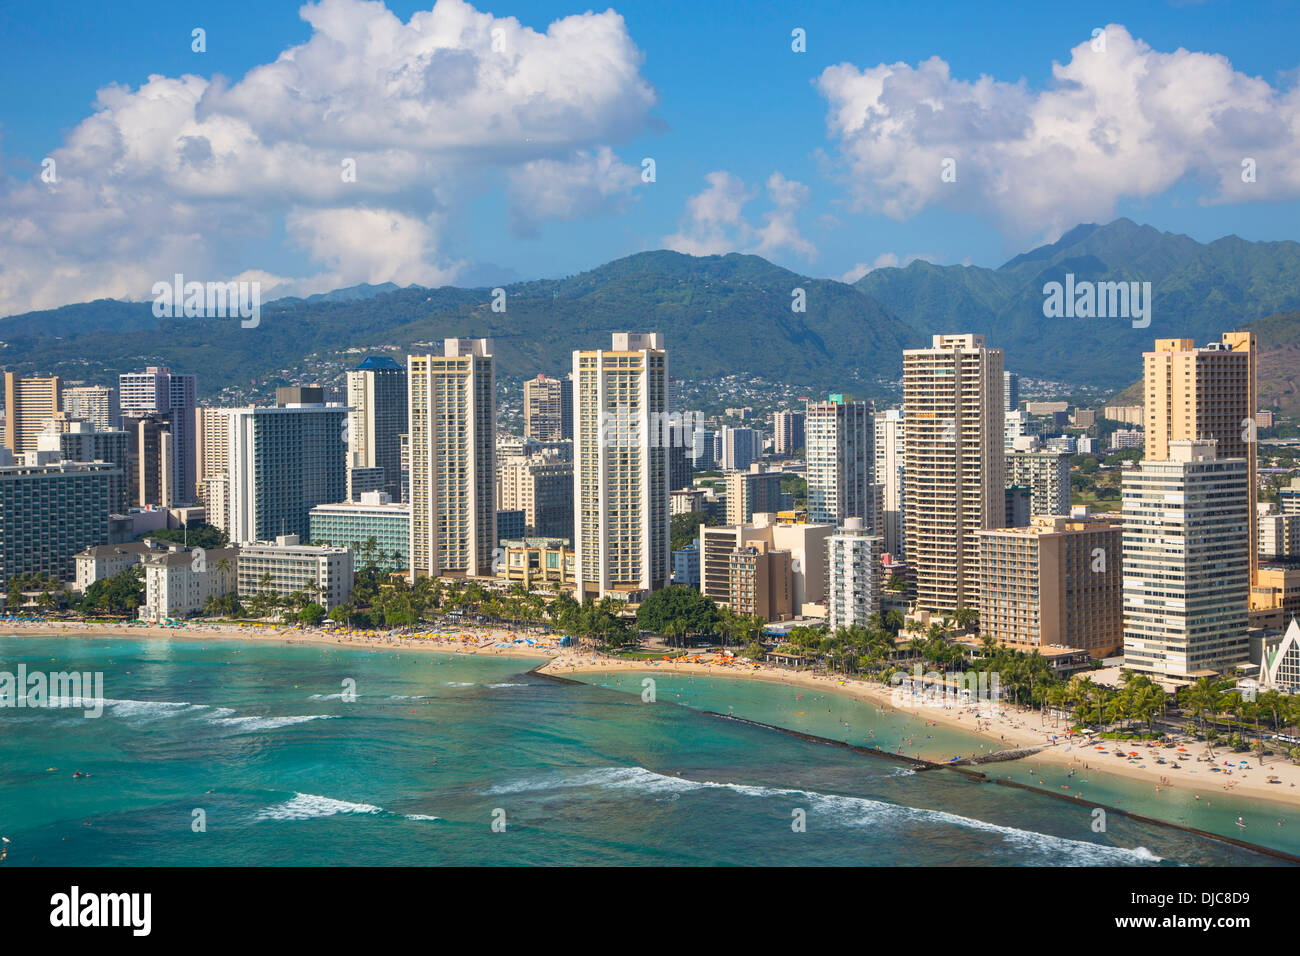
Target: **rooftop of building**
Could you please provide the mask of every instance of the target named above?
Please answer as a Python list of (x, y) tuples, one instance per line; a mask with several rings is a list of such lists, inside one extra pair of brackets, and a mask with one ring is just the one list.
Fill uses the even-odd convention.
[(356, 366), (356, 370), (360, 371), (369, 370), (402, 370), (403, 366), (391, 358), (384, 356), (373, 355), (366, 358)]
[(572, 543), (570, 539), (559, 537), (535, 537), (529, 537), (501, 540), (501, 547), (506, 549), (513, 548), (519, 549), (524, 548), (538, 548), (550, 550), (568, 549), (572, 547)]
[(1029, 526), (993, 529), (980, 531), (982, 535), (1009, 535), (1029, 537), (1076, 532), (1093, 531), (1109, 528), (1120, 528), (1122, 519), (1119, 513), (1085, 513), (1068, 516), (1058, 515), (1041, 515), (1031, 516)]
[[(194, 567), (195, 552), (190, 550), (160, 553), (147, 557), (145, 562), (147, 566), (185, 567)], [(235, 561), (239, 555), (239, 547), (230, 547), (204, 550), (204, 561), (209, 566), (216, 567), (216, 563), (224, 559)]]
[(324, 503), (313, 506), (310, 514), (347, 513), (362, 512), (397, 516), (409, 514), (412, 506), (408, 503), (393, 502), (389, 496), (381, 492), (363, 492), (359, 501), (348, 501), (333, 503)]
[(165, 554), (170, 550), (168, 542), (160, 542), (156, 539), (146, 539), (146, 540), (114, 544), (96, 545), (78, 553), (75, 557), (82, 557), (100, 559), (118, 556), (158, 554)]

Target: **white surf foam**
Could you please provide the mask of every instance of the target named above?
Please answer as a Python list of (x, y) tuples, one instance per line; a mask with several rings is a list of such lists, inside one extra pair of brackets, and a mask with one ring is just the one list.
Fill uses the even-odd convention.
[(369, 804), (344, 801), (320, 795), (297, 792), (293, 798), (280, 804), (265, 808), (258, 813), (257, 820), (275, 820), (280, 821), (313, 819), (344, 814), (377, 814), (383, 812), (382, 808)]
[(649, 794), (682, 793), (707, 789), (724, 789), (748, 797), (793, 797), (807, 801), (813, 810), (842, 826), (873, 827), (904, 822), (940, 823), (997, 835), (1008, 844), (1059, 865), (1086, 865), (1160, 862), (1161, 858), (1144, 847), (1129, 848), (1109, 846), (996, 824), (944, 811), (893, 804), (868, 798), (826, 794), (798, 789), (778, 788), (713, 781), (694, 781), (653, 772), (641, 767), (597, 768), (570, 776), (554, 776), (526, 779), (492, 787), (488, 792), (499, 794), (591, 787), (632, 790)]
[(274, 729), (304, 723), (309, 721), (325, 719), (333, 719), (333, 715), (302, 715), (271, 717), (251, 715), (239, 717), (234, 716), (216, 717), (209, 718), (209, 722), (215, 726), (234, 729), (240, 732), (251, 732)]

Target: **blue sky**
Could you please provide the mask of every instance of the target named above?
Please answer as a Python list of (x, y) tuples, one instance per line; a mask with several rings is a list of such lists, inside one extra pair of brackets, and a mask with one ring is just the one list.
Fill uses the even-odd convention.
[[(97, 296), (144, 297), (152, 280), (182, 268), (216, 278), (257, 273), (293, 292), (361, 280), (471, 284), (574, 273), (643, 249), (757, 252), (799, 272), (836, 278), (917, 257), (993, 266), (1081, 221), (1128, 217), (1205, 241), (1233, 233), (1254, 240), (1294, 239), (1300, 212), (1297, 7), (1290, 2), (1086, 5), (859, 3), (638, 3), (612, 6), (622, 23), (601, 20), (599, 37), (533, 43), (532, 81), (545, 84), (554, 120), (498, 135), (495, 128), (534, 102), (480, 79), (473, 116), (438, 107), (438, 130), (409, 142), (398, 120), (372, 135), (304, 120), (280, 123), (277, 104), (330, 96), (328, 56), (284, 87), (239, 92), (247, 72), (314, 38), (296, 3), (267, 3), (82, 5), (8, 1), (0, 12), (0, 208), (0, 314)], [(137, 94), (152, 75), (226, 77), (235, 94), (205, 97), (194, 121), (229, 116), (255, 130), (251, 161), (225, 154), (220, 189), (201, 181), (220, 139), (205, 132), (172, 142)], [(827, 124), (835, 105), (856, 116), (870, 70), (904, 63), (912, 81), (891, 89), (891, 113), (941, 106), (945, 120), (921, 119), (899, 134), (891, 117), (856, 132)], [(483, 59), (488, 27), (511, 18), (540, 35), (555, 21), (587, 13), (582, 5), (480, 0), (457, 17), (493, 16), (455, 42)], [(355, 152), (366, 192), (301, 186), (320, 171), (284, 171), (308, 155), (326, 169)], [(429, 65), (417, 100), (470, 81), (453, 56)], [(1139, 94), (1134, 109), (1099, 106), (1083, 132), (1071, 128), (1099, 91), (1124, 103), (1115, 75), (1127, 75)], [(380, 7), (333, 0), (344, 37), (383, 17)], [(122, 87), (111, 122), (76, 132), (95, 111), (97, 90)], [(1258, 153), (1259, 181), (1248, 186), (1214, 181), (1224, 169)], [(389, 107), (356, 87), (331, 102), (378, 116)], [(1077, 97), (1052, 69), (1073, 59), (1089, 78)], [(955, 155), (959, 190), (937, 187), (937, 156)], [(55, 190), (40, 183), (41, 161), (53, 155), (64, 172)], [(359, 72), (394, 65), (394, 55), (360, 51)], [(403, 24), (432, 3), (393, 2), (385, 6)], [(1108, 25), (1109, 51), (1087, 56), (1092, 29)], [(1113, 140), (1093, 157), (1071, 145), (1099, 138)], [(558, 62), (573, 70), (551, 86), (542, 74)], [(643, 157), (656, 161), (655, 183), (638, 181)], [(791, 51), (791, 29), (806, 30), (807, 53)], [(190, 50), (193, 27), (206, 29), (207, 52)], [(176, 151), (196, 150), (197, 163), (176, 169)], [(1221, 102), (1225, 89), (1245, 106), (1240, 115)], [(53, 259), (61, 282), (34, 274)], [(971, 92), (981, 76), (996, 82), (993, 91)], [(947, 66), (922, 71), (932, 56)]]

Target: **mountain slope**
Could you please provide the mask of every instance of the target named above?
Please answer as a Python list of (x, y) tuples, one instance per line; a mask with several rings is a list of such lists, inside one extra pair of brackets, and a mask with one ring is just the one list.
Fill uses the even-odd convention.
[[(1148, 348), (1157, 337), (1191, 337), (1201, 342), (1264, 317), (1300, 309), (1300, 242), (1250, 242), (1231, 236), (1207, 244), (1121, 219), (1106, 225), (1082, 224), (1058, 240), (1014, 258), (995, 270), (914, 262), (905, 268), (874, 269), (854, 285), (918, 331), (935, 327), (935, 315), (955, 317), (963, 329), (984, 334), (991, 345), (1007, 349), (1007, 367), (1032, 376), (1120, 388), (1132, 380), (1131, 357)], [(1064, 281), (1068, 272), (1077, 280), (1151, 282), (1153, 306), (1150, 327), (1134, 328), (1130, 320), (1115, 318), (1072, 319), (1043, 317), (1044, 284)]]
[[(566, 369), (575, 348), (607, 347), (609, 332), (619, 330), (664, 331), (674, 375), (701, 380), (741, 372), (808, 385), (896, 380), (901, 368), (901, 351), (922, 338), (852, 286), (833, 281), (802, 277), (756, 256), (735, 255), (698, 257), (660, 250), (631, 256), (570, 278), (506, 285), (506, 312), (493, 312), (491, 290), (413, 287), (379, 294), (372, 288), (307, 299), (281, 299), (263, 306), (260, 326), (244, 329), (237, 320), (154, 319), (150, 303), (97, 302), (0, 319), (1, 356), (7, 369), (110, 382), (120, 370), (161, 362), (199, 375), (200, 392), (209, 394), (228, 382), (274, 379), (282, 369), (296, 369), (307, 354), (337, 356), (345, 349), (386, 344), (405, 349), (451, 336), (490, 336), (495, 340), (501, 376), (520, 377)], [(808, 311), (792, 312), (792, 291), (803, 288)]]
[[(674, 375), (698, 381), (736, 373), (873, 395), (900, 376), (902, 348), (924, 345), (935, 332), (977, 332), (1006, 353), (1006, 367), (1027, 376), (1120, 390), (1140, 373), (1141, 355), (1157, 337), (1190, 337), (1206, 343), (1228, 330), (1259, 322), (1262, 346), (1277, 338), (1276, 357), (1261, 358), (1261, 397), (1289, 404), (1296, 390), (1293, 343), (1300, 304), (1300, 242), (1254, 243), (1231, 236), (1206, 244), (1124, 220), (1077, 226), (1055, 243), (1018, 255), (997, 269), (912, 262), (907, 267), (875, 269), (852, 286), (831, 280), (807, 278), (750, 255), (694, 257), (664, 250), (633, 255), (572, 277), (508, 284), (505, 313), (491, 311), (491, 289), (358, 286), (304, 299), (286, 298), (265, 304), (259, 328), (244, 330), (236, 320), (154, 319), (150, 304), (104, 300), (0, 319), (0, 361), (6, 369), (108, 383), (122, 370), (161, 363), (198, 374), (200, 393), (209, 397), (226, 385), (274, 382), (297, 372), (310, 355), (313, 375), (327, 376), (357, 359), (348, 349), (427, 349), (446, 336), (492, 336), (496, 341), (499, 375), (507, 380), (565, 371), (573, 349), (605, 346), (611, 330), (663, 331)], [(1048, 319), (1043, 316), (1043, 285), (1070, 272), (1078, 279), (1152, 282), (1154, 306), (1150, 328), (1136, 329), (1128, 319)], [(806, 294), (807, 312), (791, 311), (792, 291), (800, 287)]]

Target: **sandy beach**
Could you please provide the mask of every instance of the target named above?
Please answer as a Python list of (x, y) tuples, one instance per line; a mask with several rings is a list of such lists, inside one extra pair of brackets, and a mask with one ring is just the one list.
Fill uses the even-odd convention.
[[(59, 621), (20, 622), (0, 620), (0, 634), (10, 633), (20, 636), (83, 638), (109, 636), (141, 639), (192, 640), (229, 640), (283, 645), (316, 645), (355, 648), (420, 650), (447, 653), (550, 658), (561, 650), (553, 640), (546, 637), (526, 636), (503, 628), (481, 627), (422, 629), (400, 634), (381, 631), (332, 631), (320, 628), (248, 622), (242, 624), (190, 622), (183, 625), (131, 624), (112, 624)], [(527, 637), (538, 643), (526, 643)]]
[[(894, 689), (875, 682), (809, 673), (746, 662), (632, 661), (567, 650), (539, 669), (543, 673), (578, 679), (585, 672), (630, 671), (693, 674), (769, 681), (849, 695), (938, 724), (961, 730), (989, 741), (993, 750), (1040, 748), (1035, 754), (1012, 761), (983, 765), (980, 769), (991, 775), (1001, 775), (997, 768), (1032, 767), (1042, 763), (1121, 776), (1146, 783), (1154, 789), (1216, 794), (1231, 790), (1234, 794), (1300, 805), (1300, 767), (1279, 756), (1266, 758), (1262, 768), (1254, 754), (1240, 754), (1194, 741), (1178, 744), (1182, 751), (1134, 741), (1092, 741), (1081, 735), (1068, 736), (1068, 725), (1004, 701), (999, 707), (980, 712), (975, 704), (939, 704), (894, 693)], [(921, 745), (903, 754), (944, 763), (952, 754), (929, 752)], [(1270, 776), (1281, 782), (1269, 783)]]

